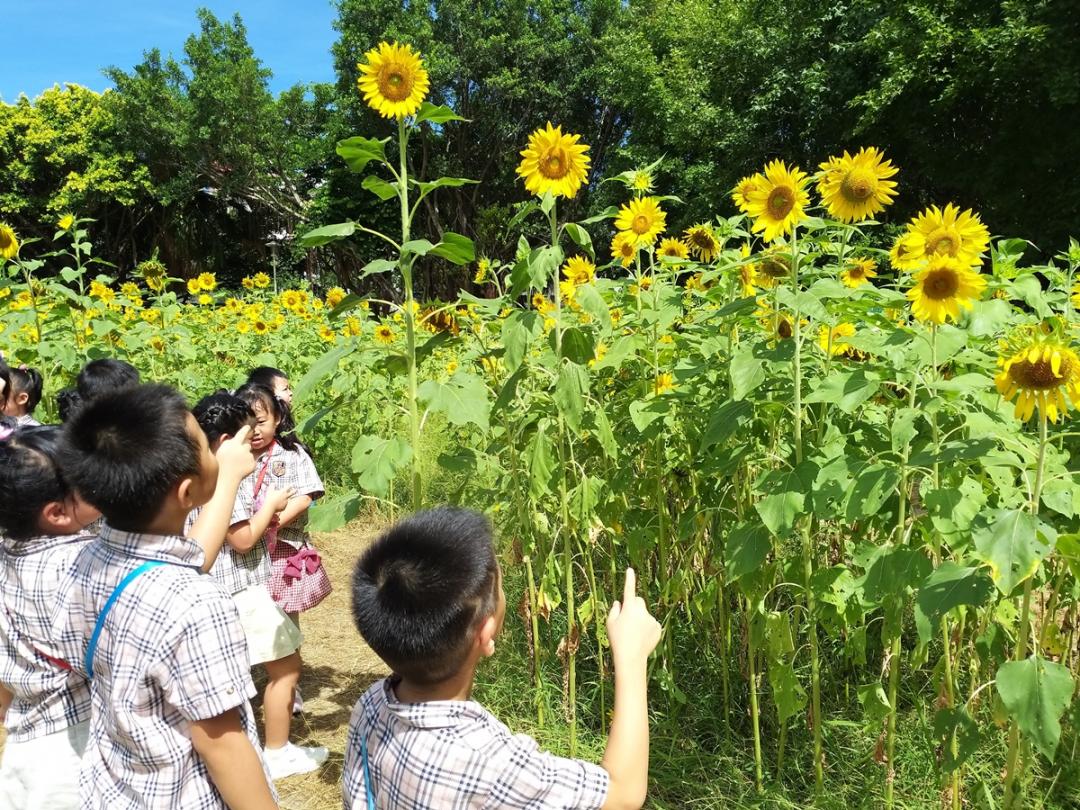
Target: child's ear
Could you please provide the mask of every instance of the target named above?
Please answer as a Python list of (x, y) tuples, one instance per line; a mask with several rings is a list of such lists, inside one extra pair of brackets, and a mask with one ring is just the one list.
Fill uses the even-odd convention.
[(69, 528), (73, 521), (73, 516), (65, 503), (58, 501), (51, 501), (44, 506), (41, 513), (42, 528), (46, 534), (61, 533)]
[(21, 392), (16, 395), (15, 399), (16, 403), (19, 407), (26, 407), (29, 399), (29, 394), (25, 392)]
[(191, 476), (186, 476), (177, 484), (176, 494), (179, 502), (182, 507), (190, 511), (198, 506), (202, 506), (201, 502), (196, 504), (192, 489), (194, 484), (194, 480)]
[(493, 655), (495, 651), (495, 639), (498, 633), (499, 625), (497, 617), (494, 614), (489, 616), (484, 620), (479, 629), (477, 635), (477, 642), (480, 652), (483, 657), (489, 657)]

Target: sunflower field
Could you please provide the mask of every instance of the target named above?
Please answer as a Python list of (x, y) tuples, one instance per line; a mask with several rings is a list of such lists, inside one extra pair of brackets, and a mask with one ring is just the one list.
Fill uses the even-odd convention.
[[(657, 782), (688, 744), (704, 760), (696, 778), (708, 781), (721, 752), (737, 747), (746, 806), (1067, 807), (1080, 803), (1078, 678), (1080, 674), (1080, 449), (1069, 416), (1080, 404), (1078, 244), (1046, 265), (1025, 266), (1026, 241), (992, 236), (976, 211), (944, 199), (902, 226), (884, 224), (905, 173), (875, 146), (822, 158), (810, 172), (775, 158), (733, 188), (730, 208), (679, 233), (666, 223), (692, 189), (659, 188), (659, 163), (606, 179), (625, 188), (624, 203), (583, 221), (568, 221), (560, 211), (592, 177), (588, 144), (551, 122), (536, 130), (521, 150), (517, 254), (504, 261), (484, 258), (465, 234), (413, 234), (417, 207), (438, 189), (475, 183), (470, 178), (414, 176), (409, 137), (421, 127), (469, 126), (453, 109), (425, 102), (429, 77), (410, 46), (383, 42), (359, 66), (358, 91), (386, 121), (386, 131), (342, 139), (336, 151), (365, 189), (400, 213), (400, 232), (382, 233), (357, 220), (323, 225), (301, 237), (309, 249), (364, 233), (385, 247), (363, 270), (391, 278), (395, 300), (376, 300), (333, 287), (317, 297), (307, 285), (274, 293), (266, 275), (245, 279), (244, 291), (222, 292), (209, 274), (180, 283), (152, 259), (120, 287), (92, 258), (88, 221), (62, 220), (51, 253), (0, 230), (3, 345), (16, 357), (61, 380), (91, 356), (124, 355), (148, 375), (199, 393), (229, 383), (266, 357), (293, 371), (302, 432), (338, 464), (323, 474), (336, 485), (313, 513), (313, 528), (332, 530), (373, 508), (387, 517), (447, 499), (486, 510), (500, 528), (509, 589), (522, 597), (508, 629), (527, 668), (510, 669), (534, 729), (551, 729), (571, 756), (605, 730), (613, 695), (603, 620), (627, 565), (633, 565), (665, 632), (649, 673), (655, 727), (652, 770)], [(470, 267), (483, 291), (441, 303), (415, 300), (414, 269), (435, 260)], [(654, 798), (657, 806), (689, 806), (697, 793), (686, 783)], [(856, 790), (842, 784), (854, 769), (866, 772)]]

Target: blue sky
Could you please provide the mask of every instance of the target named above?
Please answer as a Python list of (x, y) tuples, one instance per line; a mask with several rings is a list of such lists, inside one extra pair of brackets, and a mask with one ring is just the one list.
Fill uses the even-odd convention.
[(11, 104), (22, 92), (33, 98), (56, 83), (73, 82), (101, 91), (110, 85), (100, 70), (113, 65), (128, 70), (142, 59), (142, 51), (155, 47), (180, 59), (185, 39), (197, 30), (196, 8), (206, 7), (224, 20), (239, 12), (248, 31), (248, 37), (257, 57), (274, 73), (270, 87), (276, 92), (299, 82), (330, 81), (334, 79), (329, 50), (337, 35), (331, 26), (336, 14), (330, 0), (99, 0), (0, 0), (0, 19), (5, 33), (0, 51), (0, 98)]

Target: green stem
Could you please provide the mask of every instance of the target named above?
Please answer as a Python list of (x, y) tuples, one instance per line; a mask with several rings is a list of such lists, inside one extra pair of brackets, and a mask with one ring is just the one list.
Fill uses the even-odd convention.
[[(412, 268), (414, 260), (401, 257), (400, 262), (404, 291), (404, 301), (406, 332), (407, 391), (410, 426), (410, 442), (412, 451), (411, 472), (411, 506), (414, 511), (421, 508), (423, 500), (423, 490), (421, 469), (420, 424), (416, 354), (416, 332)], [(411, 225), (408, 190), (407, 150), (408, 130), (403, 117), (398, 122), (399, 158), (399, 196), (401, 215), (402, 245), (409, 241)]]
[(749, 691), (755, 762), (755, 786), (758, 793), (763, 792), (763, 764), (761, 744), (756, 665), (757, 648), (754, 641), (753, 620), (753, 606), (748, 598), (746, 604), (746, 620), (747, 626)]
[[(1022, 783), (1026, 766), (1026, 758), (1023, 754), (1018, 723), (1014, 719), (1010, 725), (1003, 808), (1007, 810), (1017, 806), (1022, 796)], [(1040, 407), (1039, 413), (1040, 437), (1035, 480), (1031, 495), (1030, 510), (1033, 517), (1038, 515), (1045, 470), (1045, 460), (1047, 444), (1048, 421), (1045, 413)], [(1034, 578), (1034, 574), (1025, 580), (1020, 621), (1020, 628), (1014, 653), (1014, 661), (1022, 661), (1026, 658), (1031, 625), (1031, 600)]]

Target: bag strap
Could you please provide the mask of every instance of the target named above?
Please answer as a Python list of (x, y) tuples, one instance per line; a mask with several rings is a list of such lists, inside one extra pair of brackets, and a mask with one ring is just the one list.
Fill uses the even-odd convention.
[(97, 646), (106, 618), (121, 594), (135, 579), (153, 568), (168, 564), (161, 561), (151, 560), (145, 562), (127, 574), (116, 587), (106, 602), (98, 617), (85, 655), (84, 664), (88, 678), (93, 679), (93, 661)]
[(276, 444), (276, 438), (271, 441), (268, 448), (267, 455), (257, 477), (253, 492), (252, 499), (256, 501), (262, 488), (266, 474), (270, 464)]
[(361, 749), (363, 772), (365, 784), (367, 806), (368, 810), (377, 810), (375, 797), (371, 782), (367, 745), (366, 737), (361, 739)]

